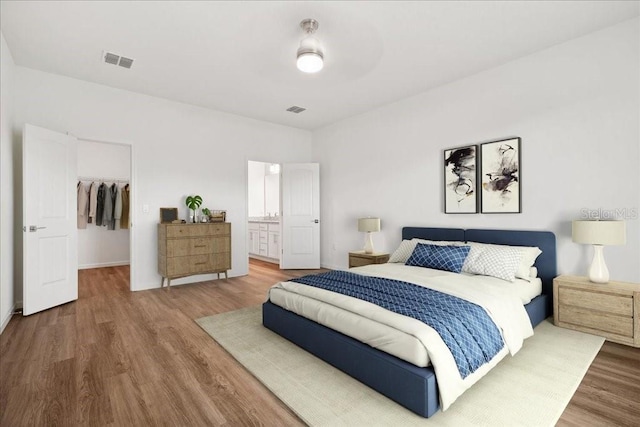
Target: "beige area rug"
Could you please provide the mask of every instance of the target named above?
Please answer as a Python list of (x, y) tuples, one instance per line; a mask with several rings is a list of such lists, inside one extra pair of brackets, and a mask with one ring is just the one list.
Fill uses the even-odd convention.
[(600, 337), (555, 327), (551, 322), (545, 321), (536, 328), (534, 336), (526, 340), (523, 349), (513, 357), (509, 356), (464, 394), (445, 412), (439, 411), (429, 419), (422, 418), (305, 351), (261, 325), (261, 307), (249, 308), (198, 319), (197, 323), (302, 419), (311, 426), (372, 426), (376, 425), (395, 426), (553, 426), (558, 420), (604, 341)]

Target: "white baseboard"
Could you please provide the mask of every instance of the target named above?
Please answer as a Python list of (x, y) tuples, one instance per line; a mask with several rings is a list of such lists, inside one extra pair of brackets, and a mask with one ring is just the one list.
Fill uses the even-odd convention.
[(11, 309), (7, 314), (0, 325), (0, 333), (1, 335), (5, 328), (7, 326), (13, 315), (16, 309), (16, 304), (14, 304)]
[(110, 267), (121, 266), (130, 265), (130, 261), (128, 260), (126, 261), (119, 261), (103, 263), (99, 263), (89, 264), (79, 265), (78, 268), (79, 270), (84, 269), (100, 268), (105, 267)]

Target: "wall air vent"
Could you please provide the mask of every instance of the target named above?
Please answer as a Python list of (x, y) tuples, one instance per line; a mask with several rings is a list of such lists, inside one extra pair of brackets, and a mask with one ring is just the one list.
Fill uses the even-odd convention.
[(306, 108), (304, 108), (297, 106), (291, 106), (285, 111), (287, 111), (298, 114), (306, 110)]
[(120, 66), (124, 68), (130, 69), (133, 63), (134, 59), (124, 57), (107, 51), (103, 51), (102, 58), (105, 63)]

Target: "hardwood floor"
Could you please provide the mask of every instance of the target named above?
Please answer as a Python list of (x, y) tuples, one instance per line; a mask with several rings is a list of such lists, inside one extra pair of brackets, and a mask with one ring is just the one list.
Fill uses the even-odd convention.
[[(300, 420), (200, 328), (193, 319), (262, 303), (268, 289), (273, 283), (306, 274), (311, 271), (282, 271), (267, 263), (252, 260), (248, 276), (173, 287), (170, 292), (161, 289), (131, 293), (128, 289), (129, 267), (115, 267), (79, 271), (79, 300), (29, 317), (15, 316), (0, 337), (0, 426), (145, 425), (303, 425)], [(640, 418), (640, 350), (606, 342), (559, 422), (561, 426), (637, 425)]]

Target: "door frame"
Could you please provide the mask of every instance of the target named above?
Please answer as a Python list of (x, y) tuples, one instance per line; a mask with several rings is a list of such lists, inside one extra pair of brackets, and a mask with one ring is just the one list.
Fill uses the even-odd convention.
[(135, 267), (134, 257), (135, 243), (135, 237), (134, 226), (136, 223), (136, 209), (134, 209), (136, 197), (136, 185), (134, 184), (136, 175), (135, 163), (134, 146), (133, 142), (119, 142), (103, 140), (92, 138), (79, 137), (67, 132), (70, 135), (75, 136), (79, 142), (80, 141), (125, 146), (129, 147), (130, 153), (130, 174), (129, 183), (130, 187), (129, 202), (129, 216), (130, 220), (129, 247), (130, 254), (129, 256), (130, 276), (129, 274), (130, 291), (135, 291), (133, 282)]
[[(249, 235), (248, 222), (249, 214), (248, 216), (249, 194), (248, 187), (249, 183), (248, 180), (249, 162), (256, 162), (270, 164), (278, 164), (282, 167), (283, 162), (279, 161), (272, 161), (261, 159), (257, 159), (254, 157), (245, 156), (245, 160), (244, 164), (245, 168), (244, 177), (245, 204), (244, 215), (244, 221), (243, 221), (245, 233), (245, 257), (247, 264), (247, 275), (249, 271)], [(279, 213), (282, 214), (282, 208), (281, 179), (280, 182), (279, 207), (280, 205)], [(279, 264), (277, 264), (279, 269), (280, 268)]]

